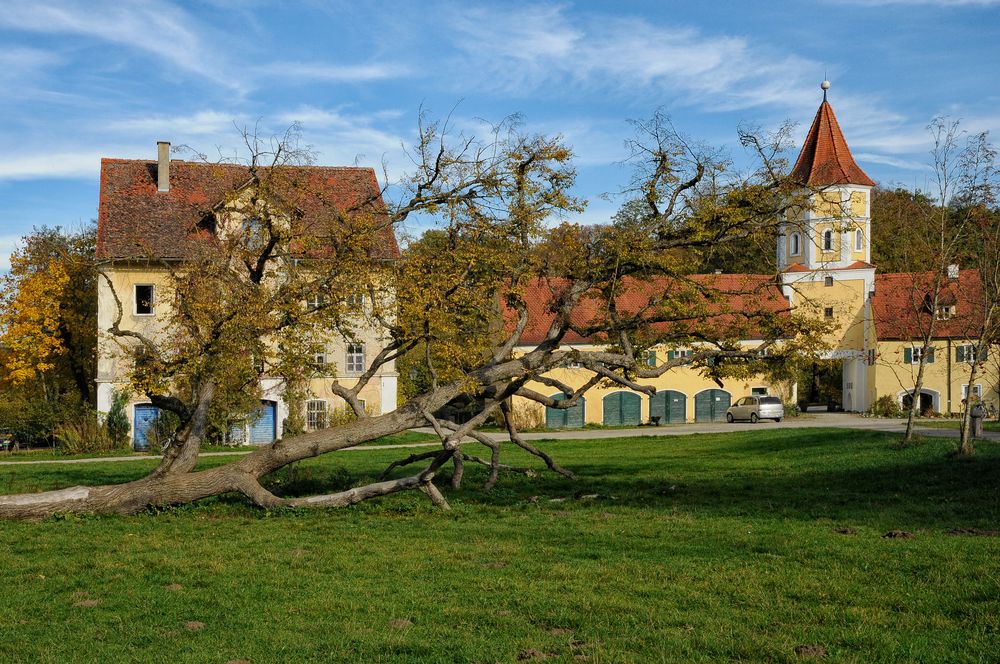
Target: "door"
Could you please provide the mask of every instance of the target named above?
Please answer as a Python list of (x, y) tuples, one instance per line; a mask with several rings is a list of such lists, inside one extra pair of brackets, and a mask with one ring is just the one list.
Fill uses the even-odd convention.
[(670, 390), (658, 392), (650, 399), (650, 418), (659, 417), (660, 424), (667, 423), (684, 423), (686, 420), (686, 396), (681, 392)]
[(159, 409), (149, 404), (139, 404), (134, 407), (134, 423), (133, 446), (135, 450), (140, 451), (148, 450), (149, 446), (148, 435), (159, 413)]
[(603, 424), (609, 426), (638, 426), (641, 422), (641, 398), (636, 394), (629, 392), (617, 392), (604, 397), (602, 404), (604, 413)]
[(698, 393), (695, 397), (695, 422), (713, 422), (724, 421), (726, 412), (731, 403), (731, 396), (727, 391), (716, 389), (709, 389)]
[(272, 401), (262, 401), (261, 407), (251, 415), (249, 422), (249, 444), (268, 444), (274, 441), (276, 437), (276, 402)]
[[(580, 397), (575, 406), (567, 409), (558, 409), (546, 407), (546, 428), (565, 428), (569, 427), (573, 428), (582, 427), (585, 421), (585, 397)], [(566, 398), (564, 394), (560, 393), (550, 397), (554, 400), (561, 401)]]

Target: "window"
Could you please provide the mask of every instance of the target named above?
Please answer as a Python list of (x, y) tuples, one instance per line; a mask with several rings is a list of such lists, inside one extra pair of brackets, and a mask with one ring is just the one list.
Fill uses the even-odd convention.
[(937, 308), (935, 315), (936, 320), (947, 320), (951, 318), (955, 313), (955, 309), (953, 305), (942, 305)]
[(348, 296), (346, 303), (351, 310), (357, 311), (363, 309), (365, 302), (365, 294), (360, 292), (356, 292)]
[[(972, 386), (972, 397), (974, 401), (979, 401), (982, 397), (982, 384), (976, 384)], [(962, 399), (966, 401), (969, 397), (969, 384), (962, 384)]]
[(363, 399), (358, 399), (359, 404), (362, 410), (363, 411), (367, 411), (366, 401)]
[(863, 231), (860, 229), (855, 229), (854, 251), (859, 252), (863, 250)]
[[(970, 344), (956, 346), (956, 361), (958, 362), (975, 363), (975, 346)], [(985, 362), (988, 358), (988, 349), (984, 347), (980, 350), (979, 357), (979, 362)]]
[(327, 357), (325, 351), (321, 351), (314, 354), (314, 365), (319, 368), (324, 367), (327, 363)]
[(826, 307), (824, 310), (824, 317), (827, 318), (833, 318), (834, 314), (834, 311), (833, 307)]
[(364, 348), (363, 344), (348, 344), (346, 356), (346, 371), (349, 373), (362, 373), (365, 368)]
[(687, 358), (693, 356), (693, 351), (690, 349), (678, 349), (674, 350), (668, 351), (668, 361), (680, 358)]
[(266, 246), (267, 242), (265, 238), (264, 227), (260, 219), (256, 217), (252, 217), (242, 221), (242, 232), (244, 245), (251, 251), (260, 251)]
[(751, 394), (757, 396), (763, 396), (767, 395), (768, 391), (767, 387), (752, 387), (751, 390)]
[(310, 295), (306, 302), (307, 306), (309, 310), (316, 310), (322, 308), (326, 303), (326, 299), (324, 295), (320, 293), (315, 293)]
[(790, 244), (791, 246), (790, 255), (794, 256), (798, 256), (801, 252), (800, 243), (800, 237), (799, 233), (793, 233), (790, 237)]
[(311, 400), (307, 401), (306, 424), (308, 430), (313, 431), (328, 427), (328, 408), (326, 400)]
[(822, 251), (833, 251), (833, 230), (827, 230), (823, 232), (822, 239)]
[[(923, 352), (923, 348), (921, 347), (904, 348), (904, 363), (913, 364), (920, 364)], [(928, 347), (926, 363), (929, 364), (934, 362), (934, 347)]]
[(154, 286), (147, 284), (138, 284), (134, 286), (135, 315), (154, 315)]
[(655, 350), (646, 350), (645, 364), (649, 367), (657, 367), (657, 355)]
[(832, 276), (828, 276), (824, 278), (824, 286), (827, 287), (832, 287), (834, 283), (834, 280)]

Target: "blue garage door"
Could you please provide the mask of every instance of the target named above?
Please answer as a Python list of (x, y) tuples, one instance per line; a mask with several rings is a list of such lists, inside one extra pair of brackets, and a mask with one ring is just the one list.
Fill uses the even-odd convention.
[(144, 451), (149, 448), (148, 434), (155, 420), (159, 413), (159, 409), (149, 404), (142, 404), (134, 406), (134, 426), (133, 445), (135, 450)]
[(636, 394), (628, 392), (616, 392), (604, 397), (603, 402), (603, 424), (609, 426), (624, 426), (628, 425), (635, 426), (641, 424), (641, 398)]
[(667, 390), (658, 392), (650, 399), (650, 413), (651, 417), (660, 417), (660, 423), (684, 423), (686, 420), (686, 401), (687, 397), (682, 393), (677, 391)]
[(249, 440), (250, 444), (267, 444), (273, 442), (276, 437), (276, 403), (272, 401), (262, 401), (262, 405), (250, 418)]

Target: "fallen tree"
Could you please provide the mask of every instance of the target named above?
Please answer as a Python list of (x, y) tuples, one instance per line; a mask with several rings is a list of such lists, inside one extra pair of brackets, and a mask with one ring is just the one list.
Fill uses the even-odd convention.
[[(762, 277), (727, 283), (691, 273), (715, 251), (732, 250), (775, 236), (778, 224), (797, 215), (809, 194), (783, 176), (787, 165), (778, 157), (786, 135), (741, 137), (759, 165), (750, 175), (730, 174), (727, 160), (682, 138), (662, 115), (636, 125), (637, 137), (628, 143), (635, 175), (621, 210), (607, 226), (552, 225), (552, 218), (583, 209), (573, 195), (572, 152), (557, 140), (521, 134), (515, 122), (500, 123), (486, 140), (450, 135), (442, 125), (421, 122), (420, 140), (412, 151), (415, 172), (403, 181), (397, 204), (384, 204), (384, 191), (374, 191), (346, 209), (333, 209), (322, 187), (298, 175), (307, 155), (295, 149), (294, 134), (269, 144), (247, 134), (246, 178), (221, 201), (213, 202), (188, 237), (182, 262), (148, 257), (166, 274), (172, 303), (165, 332), (155, 334), (125, 325), (117, 293), (117, 316), (107, 331), (134, 362), (130, 380), (156, 407), (177, 415), (178, 429), (158, 466), (147, 476), (130, 483), (0, 497), (0, 518), (39, 518), (59, 512), (136, 513), (151, 506), (178, 505), (233, 491), (262, 507), (338, 507), (400, 491), (421, 490), (436, 506), (448, 506), (434, 480), (447, 464), (458, 487), (466, 462), (486, 464), (490, 489), (508, 466), (501, 463), (503, 445), (476, 431), (492, 418), (501, 420), (513, 445), (541, 458), (549, 469), (571, 478), (573, 473), (521, 437), (510, 404), (515, 397), (556, 409), (572, 408), (594, 385), (614, 384), (649, 395), (656, 391), (641, 381), (690, 365), (717, 379), (790, 371), (789, 360), (815, 348), (823, 327), (774, 304), (775, 280)], [(317, 340), (334, 332), (347, 340), (372, 327), (384, 331), (385, 344), (352, 385), (334, 384), (331, 389), (352, 409), (355, 419), (337, 426), (286, 437), (227, 464), (204, 470), (195, 469), (214, 412), (259, 405), (261, 376), (280, 376), (290, 392), (308, 376)], [(418, 426), (433, 426), (441, 448), (395, 462), (380, 481), (332, 494), (283, 499), (265, 488), (261, 478), (293, 462), (341, 450)], [(405, 356), (420, 365), (423, 389), (394, 411), (376, 416), (366, 413), (359, 395), (381, 368)], [(437, 228), (406, 248), (400, 260), (389, 260), (379, 251), (380, 238), (415, 214), (436, 220)], [(571, 361), (589, 376), (581, 385), (568, 385), (545, 375)], [(457, 424), (438, 413), (462, 398), (475, 404), (467, 422)], [(656, 346), (696, 344), (696, 352), (680, 357), (649, 355)], [(566, 346), (567, 335), (599, 342), (591, 351)], [(531, 388), (535, 383), (562, 393), (558, 401)], [(469, 453), (461, 441), (484, 447), (487, 459)], [(363, 288), (370, 306), (358, 310), (358, 288)], [(740, 343), (752, 333), (762, 342), (752, 349)], [(416, 464), (419, 471), (395, 478), (398, 469)]]

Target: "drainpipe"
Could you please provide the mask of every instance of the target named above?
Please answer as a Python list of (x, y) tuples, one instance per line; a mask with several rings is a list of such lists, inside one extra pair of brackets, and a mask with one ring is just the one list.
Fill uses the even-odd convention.
[(953, 412), (952, 407), (952, 341), (950, 337), (947, 340), (947, 396), (948, 412), (949, 416)]

